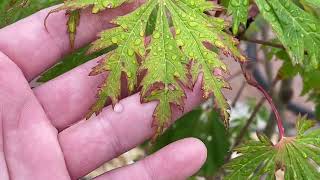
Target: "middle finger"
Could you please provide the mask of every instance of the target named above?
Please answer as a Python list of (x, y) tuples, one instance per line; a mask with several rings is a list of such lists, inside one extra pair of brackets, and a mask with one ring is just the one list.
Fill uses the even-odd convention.
[[(156, 102), (141, 104), (139, 94), (135, 94), (124, 99), (116, 106), (116, 111), (113, 110), (111, 106), (107, 107), (100, 115), (88, 121), (83, 121), (63, 131), (59, 134), (59, 139), (62, 150), (64, 153), (67, 166), (70, 173), (73, 178), (78, 178), (87, 174), (106, 162), (114, 158), (136, 146), (142, 143), (153, 135), (154, 131), (152, 124), (153, 119), (152, 115), (156, 106)], [(202, 93), (200, 90), (200, 83), (198, 83), (193, 91), (187, 91), (187, 99), (185, 103), (185, 112), (187, 112), (202, 102)], [(174, 108), (173, 111), (173, 120), (178, 118), (183, 114), (178, 109)]]

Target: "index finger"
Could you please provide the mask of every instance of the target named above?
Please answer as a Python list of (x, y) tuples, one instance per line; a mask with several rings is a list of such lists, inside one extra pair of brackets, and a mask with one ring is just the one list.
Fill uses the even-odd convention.
[[(63, 56), (71, 51), (69, 43), (69, 39), (66, 26), (67, 18), (63, 11), (52, 14), (47, 20), (47, 32), (44, 24), (44, 20), (48, 13), (58, 6), (56, 6), (38, 12), (33, 15), (4, 28), (0, 29), (0, 50), (16, 63), (23, 72), (25, 76), (28, 80), (31, 80), (56, 63)], [(142, 1), (138, 0), (134, 2), (124, 4), (118, 8), (106, 10), (98, 14), (91, 14), (90, 9), (86, 9), (81, 12), (81, 17), (76, 38), (75, 47), (78, 48), (92, 41), (96, 38), (97, 33), (105, 29), (113, 27), (114, 26), (108, 22), (116, 17), (128, 13), (137, 7)]]

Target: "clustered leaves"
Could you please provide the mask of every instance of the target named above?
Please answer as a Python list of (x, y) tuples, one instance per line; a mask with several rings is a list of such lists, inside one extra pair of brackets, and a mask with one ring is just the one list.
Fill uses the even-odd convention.
[[(215, 72), (219, 70), (223, 71), (227, 71), (226, 67), (219, 57), (219, 51), (221, 51), (226, 55), (231, 55), (237, 60), (244, 61), (245, 58), (240, 54), (235, 46), (238, 42), (223, 31), (225, 28), (225, 22), (221, 19), (208, 16), (204, 12), (215, 8), (214, 4), (205, 0), (148, 0), (142, 5), (130, 14), (118, 18), (111, 22), (118, 26), (100, 33), (100, 39), (94, 42), (89, 51), (90, 53), (95, 52), (113, 45), (117, 45), (116, 49), (108, 53), (104, 59), (93, 70), (90, 75), (95, 75), (107, 72), (109, 73), (99, 91), (97, 101), (92, 107), (90, 112), (87, 116), (88, 119), (93, 113), (99, 114), (109, 98), (114, 106), (119, 100), (123, 87), (122, 78), (125, 77), (127, 84), (127, 89), (131, 94), (141, 87), (141, 102), (157, 101), (158, 105), (154, 112), (154, 126), (157, 127), (157, 134), (160, 134), (169, 124), (172, 118), (172, 104), (182, 109), (185, 97), (185, 88), (192, 88), (201, 72), (203, 78), (202, 87), (204, 93), (203, 96), (207, 99), (211, 94), (215, 95), (216, 102), (227, 126), (229, 115), (228, 111), (229, 106), (221, 91), (222, 88), (229, 87), (222, 77), (218, 76)], [(89, 6), (93, 6), (93, 12), (95, 13), (106, 8), (112, 8), (120, 5), (126, 1), (122, 0), (118, 1), (96, 0), (73, 0), (71, 1), (66, 1), (64, 5), (54, 11), (65, 9), (74, 11)], [(146, 34), (150, 19), (155, 19), (155, 26), (151, 31), (150, 38)], [(139, 77), (143, 77), (141, 83), (138, 82)], [(147, 37), (150, 41), (145, 41)]]
[(286, 180), (304, 180), (302, 179), (315, 180), (320, 179), (320, 173), (317, 168), (320, 166), (320, 129), (310, 130), (315, 125), (314, 121), (309, 120), (304, 117), (299, 117), (296, 125), (297, 133), (297, 137), (284, 137), (281, 141), (274, 145), (265, 135), (258, 135), (260, 141), (250, 141), (236, 148), (235, 151), (240, 154), (240, 155), (224, 166), (227, 172), (230, 172), (224, 179), (238, 179), (236, 180), (259, 179), (263, 177), (267, 179), (276, 179), (275, 174), (278, 171), (284, 171), (284, 176)]

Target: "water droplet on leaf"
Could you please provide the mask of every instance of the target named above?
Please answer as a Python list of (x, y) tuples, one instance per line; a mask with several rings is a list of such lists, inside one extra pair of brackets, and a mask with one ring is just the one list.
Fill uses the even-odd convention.
[(121, 113), (123, 110), (124, 109), (122, 104), (121, 103), (117, 103), (114, 107), (114, 112)]

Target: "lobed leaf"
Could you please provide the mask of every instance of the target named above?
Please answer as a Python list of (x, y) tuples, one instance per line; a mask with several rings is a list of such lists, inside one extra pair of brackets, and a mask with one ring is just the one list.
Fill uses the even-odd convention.
[(308, 69), (314, 69), (318, 68), (319, 64), (320, 50), (319, 52), (320, 44), (320, 24), (318, 19), (312, 15), (308, 13), (296, 5), (292, 1), (286, 0), (256, 0), (256, 4), (257, 4), (265, 19), (270, 23), (274, 30), (277, 34), (279, 39), (285, 47), (289, 55), (292, 60), (293, 64), (299, 64), (303, 66)]
[[(158, 105), (153, 113), (154, 121), (153, 125), (157, 127), (157, 135), (161, 133), (168, 125), (172, 118), (172, 105), (183, 107), (185, 96), (184, 88), (192, 88), (198, 78), (199, 73), (203, 76), (202, 88), (204, 97), (207, 98), (211, 95), (215, 95), (216, 102), (227, 126), (229, 115), (228, 111), (229, 106), (221, 91), (222, 88), (229, 87), (222, 77), (218, 76), (215, 72), (220, 70), (227, 71), (226, 67), (219, 57), (220, 50), (226, 55), (231, 55), (237, 60), (244, 61), (245, 59), (235, 46), (239, 43), (224, 32), (225, 24), (223, 20), (218, 18), (208, 16), (203, 12), (216, 8), (213, 4), (205, 0), (148, 0), (140, 7), (130, 14), (117, 18), (112, 22), (118, 26), (100, 33), (100, 39), (94, 42), (92, 46), (89, 50), (89, 54), (116, 44), (116, 49), (108, 53), (106, 57), (93, 70), (91, 75), (96, 75), (101, 73), (108, 72), (108, 75), (105, 80), (98, 93), (98, 100), (92, 107), (90, 112), (87, 116), (88, 119), (93, 113), (99, 114), (109, 98), (113, 105), (118, 102), (122, 90), (121, 82), (122, 78), (126, 77), (129, 94), (141, 87), (141, 102), (157, 101)], [(87, 6), (68, 6), (69, 1), (61, 8), (71, 10), (81, 8)], [(139, 85), (138, 81), (138, 76), (144, 77)], [(150, 42), (145, 40), (150, 33)], [(82, 0), (76, 0), (72, 3), (78, 3)], [(116, 1), (120, 4), (125, 1)], [(155, 22), (150, 22), (150, 20), (155, 20)]]
[(224, 166), (229, 173), (224, 179), (239, 179), (237, 180), (245, 179), (258, 179), (265, 177), (268, 179), (275, 179), (275, 173), (279, 170), (284, 171), (286, 180), (295, 180), (308, 179), (315, 180), (320, 178), (320, 174), (317, 169), (320, 164), (320, 130), (310, 130), (315, 124), (314, 122), (303, 117), (299, 117), (297, 123), (297, 129), (298, 135), (295, 137), (285, 137), (277, 144), (274, 146), (266, 136), (259, 135), (259, 141), (254, 141), (248, 142), (234, 150), (241, 154)]
[[(175, 37), (178, 44), (187, 58), (191, 60), (190, 71), (193, 85), (197, 81), (199, 73), (202, 73), (203, 78), (202, 87), (205, 99), (206, 98), (213, 94), (215, 96), (215, 100), (219, 108), (226, 125), (228, 128), (229, 111), (228, 113), (229, 106), (224, 97), (221, 91), (224, 88), (228, 87), (225, 81), (214, 73), (215, 70), (220, 69), (226, 71), (226, 67), (223, 62), (222, 63), (216, 52), (220, 49), (226, 52), (226, 54), (234, 52), (234, 50), (228, 48), (235, 45), (232, 39), (228, 39), (229, 37), (222, 31), (224, 22), (216, 19), (214, 24), (195, 9), (192, 8), (182, 1), (168, 1), (168, 8), (172, 16), (173, 23), (175, 28)], [(211, 50), (204, 46), (204, 42), (210, 43), (215, 47)], [(238, 54), (234, 53), (233, 54), (237, 60), (243, 60), (244, 57)], [(233, 45), (226, 45), (227, 42)], [(201, 2), (205, 3), (207, 2), (203, 1)]]
[(185, 70), (188, 62), (187, 58), (182, 53), (176, 43), (170, 31), (169, 24), (166, 15), (166, 9), (164, 4), (160, 2), (159, 6), (155, 29), (153, 33), (151, 42), (148, 48), (149, 52), (145, 60), (143, 60), (141, 67), (142, 70), (148, 70), (142, 82), (142, 88), (141, 95), (144, 102), (154, 101), (158, 101), (158, 105), (155, 110), (154, 114), (155, 122), (154, 126), (158, 127), (157, 132), (161, 133), (164, 128), (168, 127), (170, 120), (172, 119), (171, 104), (183, 107), (183, 101), (185, 97), (184, 91), (177, 81), (178, 80), (184, 84), (188, 84), (187, 74)]
[(120, 97), (121, 91), (121, 77), (123, 73), (127, 77), (128, 91), (133, 92), (137, 86), (137, 80), (138, 62), (137, 55), (143, 55), (145, 51), (144, 42), (144, 35), (147, 24), (148, 18), (157, 3), (156, 1), (150, 1), (137, 10), (130, 14), (119, 18), (113, 22), (118, 25), (118, 27), (102, 32), (99, 40), (95, 41), (89, 51), (91, 53), (108, 47), (114, 44), (118, 46), (114, 51), (109, 52), (106, 58), (97, 66), (92, 71), (91, 76), (105, 72), (110, 72), (98, 93), (98, 101), (92, 107), (90, 112), (87, 116), (88, 119), (93, 113), (99, 113), (105, 105), (108, 98), (110, 98), (114, 106), (117, 103)]

